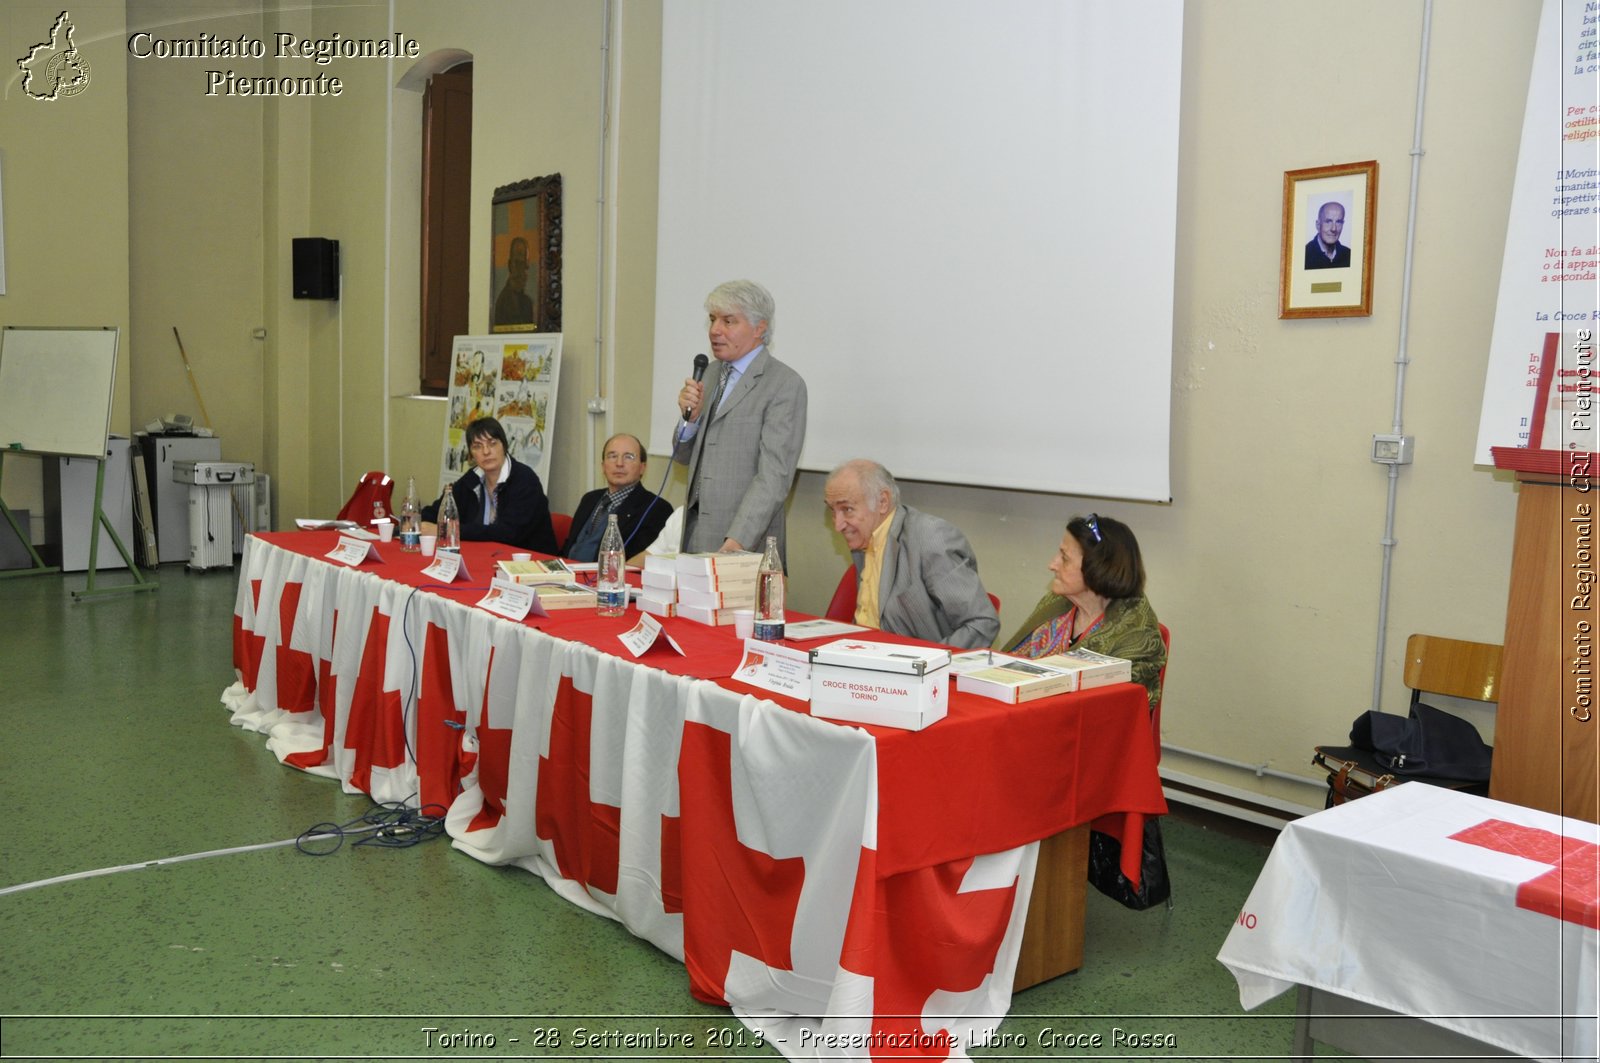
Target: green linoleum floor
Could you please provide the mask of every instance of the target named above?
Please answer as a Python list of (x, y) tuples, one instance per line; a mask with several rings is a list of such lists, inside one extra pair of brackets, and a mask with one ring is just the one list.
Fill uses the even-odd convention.
[[(693, 1000), (681, 965), (616, 924), (569, 905), (528, 872), (482, 866), (439, 839), (408, 849), (351, 848), (316, 858), (289, 846), (78, 879), (0, 897), (0, 1058), (536, 1058), (779, 1058), (725, 1011)], [(106, 867), (291, 839), (316, 823), (352, 821), (372, 804), (325, 780), (282, 767), (264, 748), (264, 737), (231, 727), (217, 697), (229, 682), (235, 574), (165, 566), (158, 591), (73, 602), (82, 574), (0, 579), (0, 727), (0, 790), (9, 814), (0, 845), (0, 888)], [(1266, 843), (1180, 811), (1165, 824), (1177, 908), (1133, 913), (1090, 891), (1084, 968), (1016, 996), (992, 1048), (973, 1048), (974, 1059), (1285, 1058), (1292, 1036), (1291, 996), (1248, 1015), (1240, 1011), (1234, 982), (1214, 957), (1267, 854)], [(653, 1032), (696, 1038), (694, 1048), (608, 1046), (603, 1034)], [(1113, 1043), (1119, 1032), (1156, 1037), (1154, 1049)], [(1074, 1047), (1066, 1038), (1096, 1035), (1100, 1047)], [(128, 578), (105, 573), (98, 587)]]

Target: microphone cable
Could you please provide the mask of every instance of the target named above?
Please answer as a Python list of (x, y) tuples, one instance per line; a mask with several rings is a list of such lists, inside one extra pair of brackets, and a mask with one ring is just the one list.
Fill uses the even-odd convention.
[(364, 814), (343, 824), (324, 822), (309, 827), (296, 838), (295, 844), (298, 851), (310, 856), (329, 856), (340, 850), (347, 838), (353, 838), (352, 846), (372, 845), (383, 848), (407, 848), (444, 835), (446, 809), (436, 804), (413, 809), (402, 802), (377, 802)]

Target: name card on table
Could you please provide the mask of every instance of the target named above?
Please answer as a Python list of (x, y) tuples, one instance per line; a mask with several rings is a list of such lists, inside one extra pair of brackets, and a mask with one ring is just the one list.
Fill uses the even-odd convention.
[(731, 677), (745, 683), (804, 701), (811, 700), (811, 664), (809, 651), (747, 638), (743, 658)]
[[(495, 578), (491, 584), (490, 589), (483, 599), (476, 603), (478, 607), (515, 621), (523, 621), (538, 604), (537, 595), (532, 586), (520, 584), (511, 579)], [(537, 608), (537, 615), (547, 615), (541, 606)]]
[(422, 574), (443, 583), (451, 583), (460, 580), (465, 581), (470, 579), (465, 562), (460, 553), (455, 551), (436, 551), (433, 562), (422, 570)]
[(659, 638), (664, 638), (667, 644), (681, 656), (687, 656), (682, 649), (663, 628), (655, 617), (646, 613), (641, 613), (640, 620), (634, 628), (617, 636), (635, 658), (642, 656)]
[(383, 561), (375, 543), (350, 536), (341, 534), (337, 546), (325, 556), (332, 560), (353, 567), (358, 566), (370, 557), (377, 562)]

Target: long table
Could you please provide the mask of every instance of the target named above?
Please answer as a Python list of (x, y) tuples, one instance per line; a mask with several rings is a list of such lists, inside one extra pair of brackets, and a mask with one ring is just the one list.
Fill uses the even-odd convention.
[(1143, 689), (1128, 683), (1014, 707), (952, 691), (948, 718), (921, 732), (843, 725), (810, 716), (806, 705), (732, 681), (742, 646), (729, 631), (674, 618), (662, 621), (685, 655), (659, 644), (634, 661), (615, 637), (638, 622), (579, 610), (514, 623), (473, 607), (507, 548), (490, 542), (463, 545), (473, 585), (429, 583), (422, 559), (384, 543), (381, 560), (354, 568), (326, 560), (335, 533), (256, 534), (246, 541), (235, 611), (234, 662), (240, 680), (224, 696), (235, 724), (267, 734), (269, 749), (285, 764), (338, 780), (347, 791), (444, 810), (454, 848), (490, 864), (523, 866), (575, 904), (611, 918), (685, 963), (694, 997), (727, 1006), (787, 1055), (850, 1059), (898, 1057), (967, 1058), (962, 1046), (981, 1042), (1007, 1011), (1039, 840), (1085, 823), (1138, 840), (1145, 815), (1164, 813)]
[(1462, 1054), (1509, 1054), (1541, 1060), (1595, 1059), (1597, 1044), (1596, 1002), (1600, 992), (1600, 826), (1438, 787), (1410, 782), (1299, 820), (1284, 829), (1218, 956), (1237, 978), (1242, 1006), (1249, 1009), (1298, 986), (1301, 1006), (1293, 1058), (1310, 1058), (1317, 1039), (1362, 1056), (1403, 1053), (1453, 1058)]

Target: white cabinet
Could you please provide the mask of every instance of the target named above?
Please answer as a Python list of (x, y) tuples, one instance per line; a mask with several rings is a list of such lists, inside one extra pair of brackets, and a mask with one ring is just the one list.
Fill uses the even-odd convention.
[(174, 465), (179, 462), (216, 461), (221, 460), (221, 440), (215, 437), (168, 436), (139, 433), (138, 438), (145, 465), (157, 538), (157, 550), (160, 563), (188, 562), (190, 558), (189, 509), (189, 486), (174, 481)]
[[(44, 465), (46, 526), (49, 539), (61, 545), (61, 569), (67, 573), (88, 570), (92, 532), (99, 535), (96, 570), (127, 568), (109, 533), (94, 518), (95, 485), (100, 463), (88, 457), (47, 458)], [(130, 554), (134, 550), (130, 447), (127, 437), (110, 436), (107, 446), (101, 508)]]

